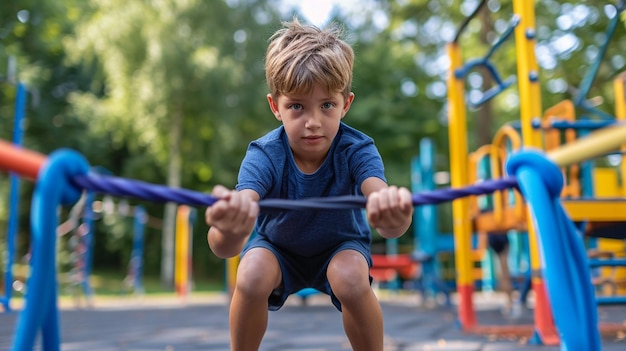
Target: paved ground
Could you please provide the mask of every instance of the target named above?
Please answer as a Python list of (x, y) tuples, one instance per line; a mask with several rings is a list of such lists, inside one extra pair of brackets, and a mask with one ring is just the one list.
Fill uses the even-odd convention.
[[(174, 299), (144, 300), (133, 298), (122, 300), (96, 302), (96, 307), (92, 309), (63, 308), (61, 313), (62, 341), (61, 349), (67, 351), (81, 350), (106, 351), (131, 350), (135, 351), (229, 350), (229, 337), (227, 316), (228, 310), (226, 296), (209, 298), (197, 297), (184, 303)], [(385, 320), (385, 351), (445, 350), (452, 351), (560, 350), (559, 346), (546, 346), (530, 345), (527, 338), (487, 335), (475, 335), (464, 333), (457, 327), (455, 307), (424, 308), (413, 296), (381, 298)], [(261, 350), (268, 351), (306, 350), (311, 351), (350, 350), (341, 322), (341, 317), (324, 295), (314, 295), (304, 306), (298, 297), (293, 297), (282, 310), (270, 313), (270, 322)], [(499, 311), (496, 298), (489, 296), (482, 300), (477, 318), (481, 325), (532, 324), (532, 311), (527, 309), (519, 319), (506, 318)], [(0, 350), (9, 350), (18, 313), (0, 313)], [(603, 350), (613, 351), (626, 349), (625, 333), (614, 333), (603, 338)], [(602, 308), (600, 315), (602, 319), (626, 320), (626, 306)]]

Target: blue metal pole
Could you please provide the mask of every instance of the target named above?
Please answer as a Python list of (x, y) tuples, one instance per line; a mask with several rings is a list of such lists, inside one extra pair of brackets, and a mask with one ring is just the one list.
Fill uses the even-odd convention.
[[(438, 218), (436, 205), (425, 205), (417, 208), (414, 215), (414, 238), (415, 244), (414, 257), (423, 257), (422, 270), (424, 293), (433, 298), (438, 292), (438, 284), (440, 280), (437, 264), (438, 236)], [(431, 139), (427, 138), (423, 138), (420, 142), (420, 156), (413, 158), (411, 166), (412, 190), (414, 193), (426, 191), (431, 191), (435, 189), (434, 178), (434, 163), (435, 153), (434, 146)]]
[(131, 269), (133, 276), (133, 284), (134, 292), (141, 294), (145, 291), (144, 290), (142, 279), (143, 272), (143, 256), (144, 238), (145, 224), (147, 220), (147, 216), (145, 210), (142, 206), (136, 206), (134, 209), (133, 242), (133, 248), (131, 256)]
[(86, 231), (82, 237), (81, 235), (81, 240), (85, 246), (85, 250), (82, 256), (83, 264), (83, 271), (81, 284), (89, 305), (91, 305), (93, 298), (93, 290), (90, 284), (89, 278), (91, 274), (93, 265), (94, 233), (94, 228), (93, 221), (94, 223), (93, 202), (95, 197), (93, 192), (87, 192), (84, 206), (82, 223), (86, 227)]
[[(7, 255), (4, 288), (5, 296), (0, 299), (5, 311), (10, 311), (10, 301), (12, 294), (13, 274), (12, 270), (15, 259), (16, 241), (19, 223), (19, 188), (20, 180), (18, 175), (14, 173), (10, 173), (10, 192), (9, 215), (7, 241)], [(14, 130), (13, 133), (13, 143), (19, 146), (22, 144), (23, 130), (23, 122), (25, 114), (25, 110), (27, 97), (27, 91), (26, 86), (22, 83), (18, 83), (15, 105)]]

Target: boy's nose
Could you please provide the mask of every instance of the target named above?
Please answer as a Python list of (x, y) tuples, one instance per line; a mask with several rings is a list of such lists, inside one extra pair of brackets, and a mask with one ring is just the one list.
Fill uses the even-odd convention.
[(321, 124), (321, 113), (315, 113), (315, 112), (310, 114), (307, 118), (305, 125), (306, 128), (316, 128), (320, 126)]

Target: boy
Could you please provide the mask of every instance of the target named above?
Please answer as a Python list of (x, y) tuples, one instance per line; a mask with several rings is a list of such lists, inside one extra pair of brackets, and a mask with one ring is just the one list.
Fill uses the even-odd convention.
[[(231, 350), (258, 350), (267, 326), (268, 310), (278, 310), (290, 294), (309, 287), (328, 294), (336, 307), (341, 311), (345, 332), (354, 350), (383, 350), (383, 321), (381, 308), (370, 286), (369, 268), (371, 264), (369, 222), (385, 238), (400, 237), (411, 224), (413, 209), (411, 193), (405, 188), (386, 185), (382, 161), (372, 139), (341, 122), (354, 98), (351, 88), (354, 53), (351, 47), (340, 38), (336, 27), (321, 29), (300, 24), (295, 18), (272, 36), (267, 50), (265, 64), (267, 82), (270, 90), (267, 99), (272, 113), (283, 125), (250, 144), (241, 166), (235, 192), (216, 185), (212, 194), (221, 199), (205, 211), (206, 222), (210, 227), (207, 238), (210, 247), (217, 256), (224, 258), (242, 254), (230, 308)], [(258, 201), (267, 198), (300, 199), (315, 197), (330, 197), (342, 195), (363, 195), (367, 197), (366, 218), (361, 209), (348, 210), (260, 211)], [(256, 224), (256, 235), (249, 239)]]

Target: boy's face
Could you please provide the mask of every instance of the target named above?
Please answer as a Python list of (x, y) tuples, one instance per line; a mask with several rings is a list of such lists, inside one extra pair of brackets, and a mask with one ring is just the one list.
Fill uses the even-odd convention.
[(316, 84), (309, 93), (296, 96), (288, 96), (282, 95), (274, 99), (269, 94), (267, 98), (271, 109), (277, 119), (283, 123), (296, 162), (303, 171), (315, 171), (323, 162), (338, 131), (341, 120), (348, 111), (355, 96), (352, 92), (346, 100), (341, 93), (330, 93)]

